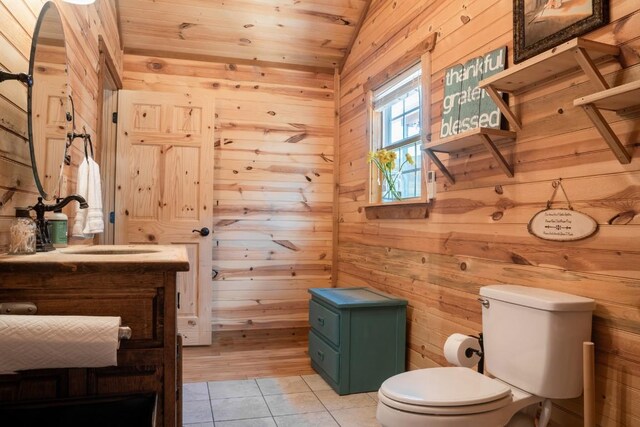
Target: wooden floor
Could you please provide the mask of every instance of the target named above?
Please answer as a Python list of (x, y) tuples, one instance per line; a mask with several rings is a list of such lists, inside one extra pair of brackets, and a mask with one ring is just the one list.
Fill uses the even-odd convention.
[(315, 373), (311, 367), (307, 350), (308, 337), (308, 328), (262, 331), (241, 331), (219, 332), (214, 333), (213, 345), (204, 347), (192, 347), (184, 348), (183, 355), (183, 379), (185, 383), (196, 382), (304, 375)]

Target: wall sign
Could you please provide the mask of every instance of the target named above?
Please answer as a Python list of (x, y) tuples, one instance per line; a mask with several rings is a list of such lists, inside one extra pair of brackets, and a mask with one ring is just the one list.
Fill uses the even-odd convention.
[(528, 229), (530, 233), (539, 238), (547, 240), (558, 241), (570, 241), (581, 240), (594, 234), (598, 229), (598, 225), (594, 219), (583, 213), (569, 209), (545, 209), (535, 214), (528, 224)]
[[(562, 185), (562, 178), (552, 182), (553, 192), (547, 203), (546, 209), (536, 213), (528, 223), (528, 231), (535, 236), (542, 239), (556, 241), (570, 241), (581, 240), (594, 234), (598, 229), (598, 224), (593, 218), (584, 213), (573, 210), (573, 208)], [(552, 208), (551, 206), (558, 188), (561, 189), (568, 204), (568, 208)]]
[(498, 108), (485, 91), (478, 87), (478, 83), (482, 80), (505, 69), (507, 48), (503, 47), (490, 52), (482, 56), (468, 60), (464, 65), (458, 64), (448, 69), (445, 74), (443, 107), (440, 137), (444, 138), (473, 129), (480, 127), (493, 128), (501, 128), (502, 116)]

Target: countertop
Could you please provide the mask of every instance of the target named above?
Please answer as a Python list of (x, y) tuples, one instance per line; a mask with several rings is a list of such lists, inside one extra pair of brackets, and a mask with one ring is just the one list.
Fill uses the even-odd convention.
[(0, 254), (0, 273), (53, 273), (92, 272), (163, 271), (189, 271), (189, 262), (186, 248), (181, 245), (93, 245), (91, 246), (73, 246), (48, 252), (41, 252), (30, 255), (18, 255)]

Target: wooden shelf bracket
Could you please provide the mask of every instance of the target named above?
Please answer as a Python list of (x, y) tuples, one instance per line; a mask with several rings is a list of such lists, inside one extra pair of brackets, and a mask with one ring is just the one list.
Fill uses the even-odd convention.
[(594, 62), (589, 55), (585, 49), (581, 47), (577, 47), (573, 52), (577, 62), (582, 70), (588, 77), (595, 86), (600, 90), (605, 90), (609, 88), (607, 83), (598, 69)]
[(518, 131), (522, 131), (522, 125), (520, 120), (518, 116), (514, 113), (495, 87), (491, 85), (483, 87), (484, 89), (500, 110), (512, 127)]
[(480, 146), (484, 147), (494, 158), (503, 172), (509, 177), (514, 177), (514, 172), (513, 168), (505, 158), (497, 147), (496, 142), (514, 141), (517, 133), (511, 131), (488, 128), (477, 128), (470, 131), (452, 136), (442, 140), (435, 141), (423, 150), (440, 170), (451, 184), (455, 184), (455, 178), (437, 156), (436, 153), (449, 153), (458, 152), (467, 149)]
[(632, 158), (602, 115), (597, 107), (592, 104), (587, 104), (582, 106), (583, 109), (593, 123), (596, 128), (615, 155), (621, 164), (629, 164)]
[(432, 149), (426, 148), (425, 147), (424, 151), (438, 168), (443, 174), (451, 184), (455, 184), (455, 180), (454, 176), (450, 173), (446, 167), (440, 160)]
[(579, 98), (574, 101), (574, 106), (581, 106), (585, 112), (621, 164), (629, 164), (631, 161), (631, 155), (627, 150), (605, 119), (600, 111), (603, 110), (615, 111), (619, 114), (632, 108), (640, 105), (640, 80), (638, 80), (615, 87), (611, 88), (606, 88), (599, 92)]

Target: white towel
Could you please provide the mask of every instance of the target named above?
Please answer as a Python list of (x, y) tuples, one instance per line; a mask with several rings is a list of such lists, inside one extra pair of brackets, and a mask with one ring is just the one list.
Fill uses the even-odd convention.
[(85, 157), (78, 170), (78, 179), (77, 194), (85, 198), (90, 207), (86, 209), (78, 209), (72, 233), (73, 237), (92, 238), (94, 234), (104, 232), (104, 225), (102, 205), (101, 180), (99, 166), (91, 157)]
[(118, 331), (121, 321), (120, 317), (12, 315), (0, 315), (0, 373), (8, 373), (21, 370), (59, 368), (117, 366)]

